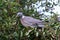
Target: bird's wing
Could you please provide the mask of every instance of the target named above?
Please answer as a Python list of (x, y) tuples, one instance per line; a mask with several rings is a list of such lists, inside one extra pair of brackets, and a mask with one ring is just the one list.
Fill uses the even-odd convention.
[(44, 21), (36, 19), (28, 16), (27, 16), (23, 19), (25, 20), (32, 23), (42, 23)]
[(30, 26), (37, 26), (34, 24), (37, 24), (39, 26), (43, 26), (43, 22), (37, 19), (27, 16), (24, 16), (26, 17), (21, 20), (23, 20), (23, 24)]
[(29, 26), (33, 26), (33, 24), (32, 23), (27, 21), (28, 20), (22, 19), (21, 20), (22, 25), (26, 27)]

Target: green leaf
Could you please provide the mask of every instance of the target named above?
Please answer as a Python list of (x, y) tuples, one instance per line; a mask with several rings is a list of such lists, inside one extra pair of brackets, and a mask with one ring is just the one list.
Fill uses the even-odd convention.
[(0, 17), (0, 20), (2, 20), (2, 17)]

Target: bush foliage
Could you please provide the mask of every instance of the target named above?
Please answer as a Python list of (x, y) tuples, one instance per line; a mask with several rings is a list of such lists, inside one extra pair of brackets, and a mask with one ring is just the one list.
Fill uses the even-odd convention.
[[(50, 17), (52, 18), (50, 20), (46, 19), (45, 21), (49, 20), (48, 21), (50, 22), (47, 22), (45, 26), (47, 26), (41, 30), (43, 31), (40, 30), (42, 29), (32, 28), (28, 28), (28, 29), (23, 26), (20, 22), (19, 19), (17, 25), (16, 24), (16, 19), (17, 21), (16, 14), (18, 11), (22, 11), (24, 14), (25, 15), (31, 16), (35, 18), (39, 19), (39, 16), (36, 11), (33, 10), (33, 8), (29, 10), (29, 6), (32, 6), (31, 5), (31, 4), (36, 2), (38, 0), (29, 0), (31, 1), (25, 0), (0, 0), (0, 40), (60, 40), (60, 28), (59, 28), (60, 26), (60, 22), (58, 22), (56, 17), (58, 16), (54, 14), (55, 15)], [(28, 7), (28, 9), (24, 9), (25, 5), (27, 5)], [(33, 16), (34, 13), (35, 16)]]

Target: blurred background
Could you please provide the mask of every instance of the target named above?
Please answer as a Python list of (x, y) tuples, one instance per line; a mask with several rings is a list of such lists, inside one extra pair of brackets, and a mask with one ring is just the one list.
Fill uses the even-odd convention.
[[(60, 18), (58, 21), (58, 17), (60, 16), (60, 0), (0, 0), (0, 40), (60, 40)], [(32, 30), (32, 29), (25, 30), (27, 29), (20, 23), (20, 22), (18, 18), (18, 23), (16, 24), (17, 17), (16, 19), (17, 12), (18, 12), (21, 11), (25, 14), (24, 15), (33, 17), (34, 18), (45, 21), (46, 23), (45, 27), (43, 31), (40, 31), (40, 28), (39, 30), (36, 28)]]

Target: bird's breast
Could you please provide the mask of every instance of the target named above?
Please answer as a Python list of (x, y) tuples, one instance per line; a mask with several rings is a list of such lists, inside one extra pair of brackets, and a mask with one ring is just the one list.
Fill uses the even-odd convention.
[(23, 26), (31, 26), (33, 24), (29, 22), (29, 21), (22, 19), (21, 18), (21, 22)]

